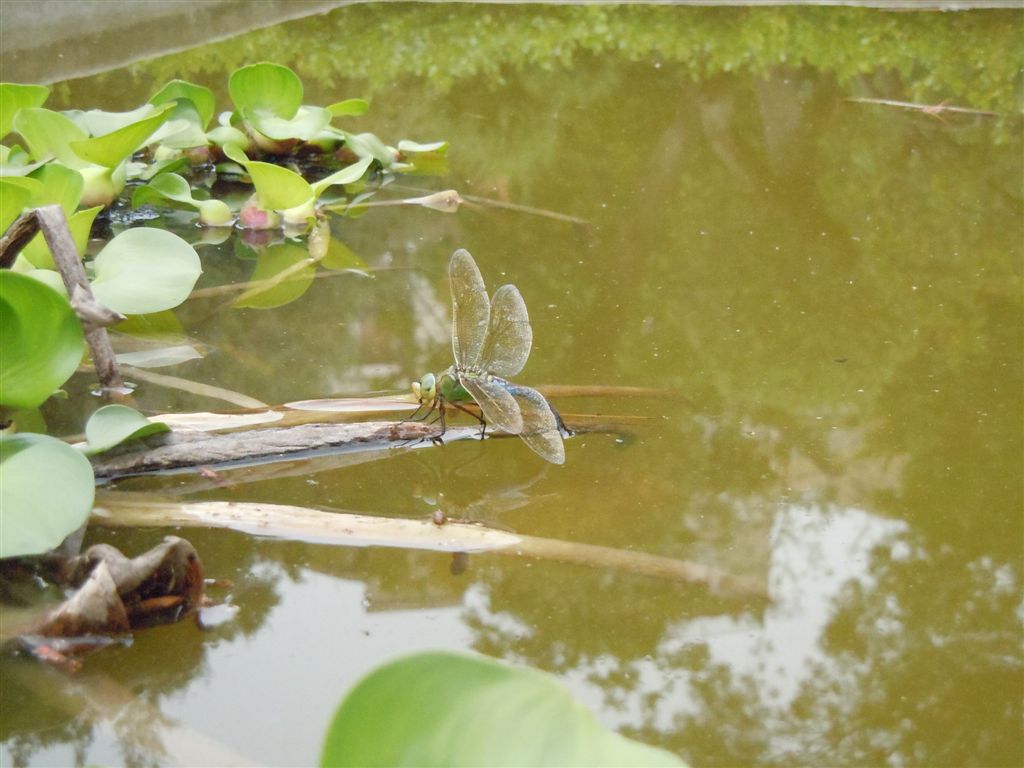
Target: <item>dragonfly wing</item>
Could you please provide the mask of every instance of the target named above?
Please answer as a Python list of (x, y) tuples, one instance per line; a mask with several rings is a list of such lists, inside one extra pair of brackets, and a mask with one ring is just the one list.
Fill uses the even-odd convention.
[(472, 376), (460, 377), (460, 382), (481, 408), (485, 422), (492, 428), (512, 434), (519, 434), (523, 428), (523, 421), (517, 401), (509, 391), (507, 385), (484, 377)]
[(555, 464), (564, 464), (565, 458), (564, 443), (553, 411), (544, 396), (532, 388), (521, 386), (511, 386), (510, 390), (519, 407), (523, 425), (522, 431), (518, 434), (533, 451), (546, 460)]
[(452, 312), (453, 316), (452, 345), (456, 364), (462, 367), (472, 367), (477, 365), (487, 332), (490, 312), (490, 304), (482, 277), (474, 260), (468, 251), (460, 249), (455, 251), (450, 261), (449, 272), (452, 297)]
[(525, 365), (531, 350), (532, 342), (532, 331), (525, 303), (518, 289), (513, 285), (504, 285), (496, 291), (491, 302), (489, 325), (479, 364), (483, 370), (505, 378), (517, 375)]

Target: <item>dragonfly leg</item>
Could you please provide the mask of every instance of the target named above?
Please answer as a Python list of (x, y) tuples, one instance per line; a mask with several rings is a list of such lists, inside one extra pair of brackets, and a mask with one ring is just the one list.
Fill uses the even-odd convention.
[[(422, 403), (418, 409), (410, 416), (400, 421), (399, 423), (405, 423), (415, 421), (424, 421), (429, 424), (433, 424), (440, 420), (441, 424), (441, 429), (440, 433), (429, 438), (434, 444), (440, 444), (443, 442), (442, 438), (446, 430), (444, 408), (444, 402), (439, 397), (428, 403)], [(403, 445), (407, 445), (419, 442), (428, 438), (414, 438), (404, 442)], [(426, 407), (426, 412), (420, 417), (416, 416)], [(430, 417), (436, 409), (437, 413), (432, 420)]]
[[(424, 420), (429, 417), (430, 413), (433, 409), (432, 404), (421, 403), (417, 409), (409, 416), (401, 420), (399, 423), (404, 423)], [(425, 408), (427, 409), (423, 416), (419, 416), (420, 412)]]
[(480, 439), (484, 438), (486, 427), (486, 421), (479, 415), (455, 402), (450, 402), (454, 407), (468, 414), (477, 420), (481, 426)]
[(439, 396), (433, 404), (437, 409), (438, 415), (431, 424), (440, 421), (441, 428), (439, 434), (435, 435), (430, 438), (433, 443), (439, 445), (443, 445), (443, 437), (446, 431), (445, 400)]

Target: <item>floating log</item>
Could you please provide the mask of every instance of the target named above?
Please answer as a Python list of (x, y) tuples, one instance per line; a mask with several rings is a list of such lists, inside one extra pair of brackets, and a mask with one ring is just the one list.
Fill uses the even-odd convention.
[(161, 526), (223, 528), (250, 534), (318, 544), (356, 547), (375, 546), (457, 553), (491, 552), (519, 557), (548, 560), (621, 571), (643, 576), (700, 585), (716, 591), (750, 597), (767, 598), (766, 586), (761, 580), (737, 576), (707, 565), (646, 553), (603, 546), (530, 536), (495, 529), (479, 524), (440, 518), (440, 523), (432, 520), (380, 517), (344, 512), (325, 511), (298, 506), (241, 502), (203, 502), (149, 501), (110, 493), (97, 498), (90, 524), (107, 527), (146, 527)]

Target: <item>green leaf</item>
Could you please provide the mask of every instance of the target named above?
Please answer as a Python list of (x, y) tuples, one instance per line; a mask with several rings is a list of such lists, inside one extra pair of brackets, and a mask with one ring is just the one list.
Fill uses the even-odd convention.
[(163, 173), (170, 173), (189, 169), (189, 159), (182, 154), (176, 157), (172, 156), (165, 159), (149, 163), (130, 161), (126, 164), (128, 172), (127, 177), (132, 180), (149, 181)]
[(235, 300), (234, 306), (241, 308), (267, 309), (279, 307), (294, 301), (303, 295), (312, 283), (316, 269), (315, 264), (311, 263), (308, 252), (301, 247), (287, 243), (271, 245), (259, 254), (256, 265), (251, 277), (252, 286)]
[(157, 107), (152, 104), (145, 104), (133, 110), (122, 112), (113, 112), (96, 109), (84, 111), (77, 110), (66, 113), (72, 120), (86, 131), (90, 137), (98, 137), (110, 134), (151, 117), (166, 110)]
[(0, 272), (0, 326), (3, 330), (3, 352), (0, 356), (0, 404), (19, 407), (33, 407), (42, 403), (69, 378), (79, 365), (85, 349), (81, 327), (66, 298), (31, 277), (4, 270)]
[(40, 189), (33, 197), (31, 204), (32, 208), (53, 204), (60, 204), (64, 211), (66, 216), (70, 217), (75, 211), (82, 196), (84, 188), (84, 179), (78, 171), (58, 163), (48, 163), (30, 174), (30, 178), (40, 181)]
[(248, 119), (250, 115), (258, 110), (265, 110), (284, 119), (292, 118), (301, 105), (303, 98), (303, 87), (301, 81), (295, 73), (287, 67), (267, 62), (263, 62), (239, 68), (230, 76), (228, 85), (230, 96), (237, 110)]
[(245, 133), (231, 126), (219, 126), (208, 132), (207, 137), (210, 142), (219, 146), (234, 144), (240, 147), (245, 146), (249, 140)]
[(321, 766), (683, 766), (682, 762), (673, 754), (630, 740), (604, 728), (592, 713), (572, 698), (555, 677), (536, 670), (510, 667), (489, 658), (428, 651), (379, 667), (350, 691), (340, 706), (327, 733), (321, 759)]
[[(103, 207), (97, 206), (79, 211), (71, 215), (68, 220), (68, 225), (78, 253), (80, 257), (85, 253), (94, 220)], [(43, 235), (39, 233), (28, 243), (21, 253), (34, 266), (41, 269), (56, 269), (51, 253)]]
[(14, 118), (19, 110), (25, 108), (36, 108), (42, 106), (51, 91), (46, 86), (9, 83), (0, 83), (0, 139), (12, 131)]
[(256, 110), (248, 114), (249, 123), (258, 131), (273, 140), (282, 140), (296, 138), (307, 142), (317, 137), (326, 126), (330, 123), (331, 115), (327, 110), (320, 107), (301, 105), (292, 118), (282, 118), (267, 110)]
[(144, 204), (160, 204), (169, 201), (178, 205), (194, 209), (200, 211), (200, 224), (212, 226), (223, 226), (232, 223), (234, 217), (224, 201), (214, 199), (208, 200), (197, 200), (193, 197), (191, 188), (187, 180), (177, 174), (165, 173), (153, 179), (148, 185), (136, 188), (132, 197), (132, 207), (136, 208)]
[(332, 116), (340, 117), (347, 116), (361, 116), (367, 113), (370, 105), (367, 100), (357, 98), (353, 98), (337, 102), (328, 106), (326, 109), (330, 112)]
[(55, 548), (69, 535), (86, 522), (94, 500), (95, 482), (91, 465), (83, 455), (60, 440), (42, 434), (20, 433), (0, 437), (0, 476), (4, 477), (0, 489), (0, 558), (35, 555)]
[(4, 178), (0, 178), (0, 233), (4, 232), (21, 213), (33, 195), (29, 188)]
[(117, 404), (111, 404), (102, 407), (92, 414), (85, 426), (86, 445), (80, 449), (88, 456), (108, 450), (124, 442), (142, 438), (150, 435), (169, 431), (169, 427), (163, 422), (151, 422), (139, 412), (129, 407)]
[(69, 167), (76, 168), (84, 167), (85, 163), (70, 147), (71, 142), (88, 139), (86, 132), (67, 117), (59, 113), (43, 108), (23, 108), (14, 116), (13, 127), (23, 138), (33, 159), (42, 160), (54, 157)]
[(378, 137), (371, 133), (364, 133), (356, 135), (343, 132), (345, 137), (347, 147), (360, 157), (368, 156), (380, 161), (385, 168), (389, 168), (396, 160), (396, 152), (382, 142)]
[(184, 99), (174, 102), (167, 122), (159, 129), (153, 140), (158, 140), (162, 146), (172, 149), (188, 149), (194, 147), (203, 147), (208, 145), (209, 141), (202, 124), (200, 115), (192, 103)]
[(71, 142), (70, 147), (80, 158), (103, 167), (112, 168), (145, 144), (147, 140), (170, 116), (171, 105), (165, 105), (152, 114), (145, 118), (128, 124), (109, 133)]
[(193, 105), (197, 113), (200, 127), (205, 130), (213, 118), (216, 107), (215, 97), (212, 91), (208, 88), (179, 79), (175, 79), (167, 83), (149, 100), (151, 104), (157, 105), (178, 100), (186, 100)]
[(374, 157), (364, 157), (364, 158), (311, 185), (314, 196), (317, 198), (329, 187), (333, 185), (342, 185), (351, 184), (361, 179), (365, 172), (374, 161)]
[(242, 149), (237, 144), (226, 144), (224, 148), (225, 157), (244, 166), (252, 181), (261, 207), (266, 210), (284, 210), (300, 206), (314, 198), (313, 190), (309, 183), (300, 175), (288, 169), (269, 163), (249, 160)]
[(172, 308), (182, 303), (188, 296), (201, 273), (201, 264), (196, 251), (180, 237), (164, 230), (147, 228), (128, 229), (119, 234), (106, 245), (93, 262), (95, 278), (92, 282), (92, 290), (100, 302), (113, 310), (126, 314), (143, 314)]
[(82, 198), (79, 205), (92, 206), (97, 205), (106, 206), (111, 204), (123, 191), (126, 181), (127, 163), (123, 162), (111, 168), (93, 164), (85, 163), (78, 169), (81, 173), (85, 182)]
[(37, 281), (50, 288), (66, 299), (67, 299), (67, 289), (59, 273), (53, 269), (44, 268), (38, 269), (32, 269), (19, 273)]

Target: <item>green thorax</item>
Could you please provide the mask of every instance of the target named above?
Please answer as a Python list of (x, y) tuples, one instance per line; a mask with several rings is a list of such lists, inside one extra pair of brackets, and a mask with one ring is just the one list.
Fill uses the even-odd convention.
[(472, 397), (468, 392), (461, 384), (453, 366), (438, 375), (438, 392), (445, 400), (453, 402), (466, 401), (471, 401)]

